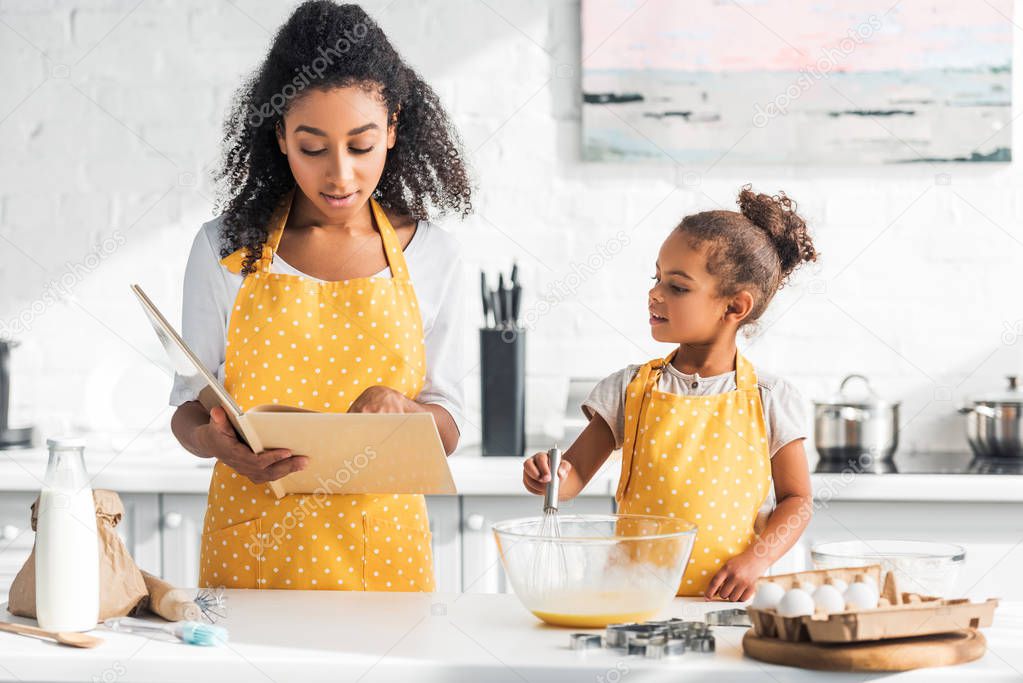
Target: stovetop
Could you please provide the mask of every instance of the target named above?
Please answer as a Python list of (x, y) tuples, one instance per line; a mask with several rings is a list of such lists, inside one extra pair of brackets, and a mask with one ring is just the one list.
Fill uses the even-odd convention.
[(968, 452), (951, 452), (903, 453), (896, 453), (890, 461), (877, 461), (865, 456), (849, 462), (819, 461), (813, 470), (816, 473), (892, 474), (938, 474), (1023, 475), (1023, 459), (1013, 460), (1002, 460), (979, 458)]

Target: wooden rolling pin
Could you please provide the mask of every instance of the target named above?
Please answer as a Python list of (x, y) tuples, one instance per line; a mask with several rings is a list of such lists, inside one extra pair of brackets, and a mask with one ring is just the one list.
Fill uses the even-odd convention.
[(151, 611), (161, 617), (170, 621), (199, 621), (202, 617), (202, 612), (193, 595), (184, 589), (176, 588), (167, 582), (142, 570), (143, 578), (149, 594), (149, 601), (148, 606)]

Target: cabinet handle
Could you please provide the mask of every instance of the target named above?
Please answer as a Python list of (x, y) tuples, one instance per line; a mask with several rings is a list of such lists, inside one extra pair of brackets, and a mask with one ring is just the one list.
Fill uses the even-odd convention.
[(18, 537), (20, 533), (20, 529), (13, 525), (8, 524), (3, 526), (1, 535), (3, 540), (12, 541)]
[(484, 516), (480, 514), (470, 514), (466, 520), (466, 525), (470, 530), (477, 531), (481, 530), (484, 526), (485, 520)]
[(163, 527), (169, 529), (175, 529), (179, 528), (183, 520), (181, 513), (175, 512), (167, 512), (163, 518)]

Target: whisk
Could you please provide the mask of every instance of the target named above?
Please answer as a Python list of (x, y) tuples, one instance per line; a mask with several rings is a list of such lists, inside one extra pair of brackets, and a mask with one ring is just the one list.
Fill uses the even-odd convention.
[(558, 512), (560, 482), (558, 472), (561, 462), (561, 452), (556, 446), (547, 452), (551, 480), (547, 483), (544, 497), (543, 520), (538, 532), (539, 538), (535, 544), (533, 569), (531, 578), (533, 593), (540, 596), (552, 593), (559, 589), (567, 572), (567, 563), (564, 549), (559, 541), (561, 534)]
[(226, 605), (226, 599), (223, 588), (218, 588), (213, 590), (205, 589), (200, 589), (197, 593), (194, 599), (194, 603), (198, 606), (204, 618), (211, 623), (215, 622), (219, 619), (225, 617)]

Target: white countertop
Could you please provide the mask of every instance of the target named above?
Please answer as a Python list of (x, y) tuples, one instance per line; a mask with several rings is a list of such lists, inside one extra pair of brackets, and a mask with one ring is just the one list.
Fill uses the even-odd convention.
[[(27, 637), (0, 633), (0, 680), (34, 681), (113, 680), (123, 683), (134, 681), (393, 681), (397, 680), (434, 681), (645, 681), (711, 680), (718, 681), (862, 681), (869, 677), (863, 674), (830, 674), (764, 664), (744, 657), (741, 652), (742, 628), (715, 627), (716, 653), (686, 655), (666, 660), (647, 660), (611, 650), (579, 652), (568, 649), (570, 630), (545, 627), (522, 607), (513, 595), (373, 593), (321, 591), (255, 591), (227, 590), (227, 618), (219, 623), (229, 628), (230, 640), (224, 647), (204, 648), (139, 635), (93, 630), (106, 641), (94, 650), (78, 650)], [(985, 630), (990, 652), (979, 661), (955, 667), (919, 670), (897, 676), (899, 680), (1001, 681), (1023, 679), (1023, 604), (1011, 603), (1000, 606), (993, 627)], [(725, 605), (678, 598), (660, 617), (701, 618), (704, 612)], [(5, 620), (33, 623), (15, 618), (3, 611)]]
[[(812, 474), (811, 479), (817, 499), (844, 501), (922, 501), (1023, 503), (1023, 475), (945, 474), (837, 474)], [(91, 448), (86, 451), (87, 469), (93, 477), (93, 487), (110, 489), (123, 493), (206, 493), (214, 460), (197, 458), (175, 443), (160, 442), (133, 443), (121, 448)], [(468, 445), (459, 449), (449, 460), (456, 487), (463, 495), (527, 495), (521, 483), (521, 460), (513, 457), (480, 457), (478, 447)], [(46, 449), (0, 451), (0, 491), (38, 491), (42, 484), (47, 458)], [(618, 459), (612, 458), (584, 491), (586, 496), (609, 496), (614, 494), (618, 477)]]
[[(143, 453), (135, 449), (119, 451), (98, 449), (86, 449), (86, 467), (93, 480), (93, 487), (112, 489), (121, 493), (146, 492), (173, 493), (207, 493), (214, 460), (197, 457), (176, 445)], [(476, 450), (469, 448), (457, 452), (448, 459), (458, 493), (474, 495), (528, 495), (521, 483), (522, 465), (518, 458), (481, 457)], [(0, 450), (0, 491), (37, 491), (42, 487), (48, 457), (46, 449)], [(612, 496), (617, 480), (617, 464), (612, 467), (607, 467), (587, 488), (583, 495)]]

